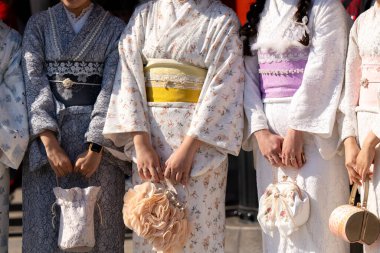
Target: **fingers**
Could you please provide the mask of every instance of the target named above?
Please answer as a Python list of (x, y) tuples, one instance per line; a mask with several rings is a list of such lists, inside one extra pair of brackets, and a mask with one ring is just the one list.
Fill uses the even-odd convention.
[(183, 185), (187, 185), (189, 181), (190, 175), (190, 173), (184, 173), (182, 177), (181, 185), (182, 184)]
[(156, 171), (158, 176), (159, 181), (161, 181), (165, 179), (164, 177), (164, 173), (160, 166), (158, 167), (156, 167)]
[(181, 184), (186, 185), (188, 181), (189, 177), (189, 170), (182, 171), (179, 167), (175, 166), (171, 166), (170, 164), (170, 162), (166, 168), (165, 167), (165, 172), (164, 174), (165, 178), (171, 182), (175, 185), (177, 184)]
[(160, 180), (158, 174), (156, 170), (157, 169), (152, 166), (151, 166), (148, 168), (150, 169), (145, 171), (149, 172), (151, 180), (153, 180), (155, 182), (159, 182)]
[(57, 162), (49, 161), (50, 164), (52, 168), (58, 177), (62, 177), (66, 176), (72, 172), (73, 171), (73, 167), (70, 160), (68, 158)]
[(296, 155), (296, 160), (297, 168), (301, 168), (303, 165), (303, 153), (301, 152)]
[(64, 174), (60, 167), (56, 166), (55, 166), (51, 164), (51, 166), (57, 177), (63, 177)]
[(363, 185), (361, 183), (361, 176), (357, 173), (353, 167), (347, 166), (348, 174), (349, 174), (350, 184), (353, 185), (351, 184), (355, 183), (359, 185)]
[(290, 155), (286, 154), (282, 154), (282, 163), (286, 166), (291, 166), (290, 157)]
[(177, 184), (176, 178), (176, 174), (180, 172), (179, 171), (175, 169), (172, 168), (171, 170), (170, 177), (171, 182), (174, 182), (172, 183)]
[(152, 176), (151, 175), (149, 168), (145, 168), (143, 169), (144, 177), (147, 178), (149, 180), (150, 180)]
[(177, 172), (176, 175), (175, 180), (177, 183), (181, 183), (182, 182), (183, 174), (182, 172)]
[(62, 168), (64, 172), (65, 175), (67, 175), (73, 172), (73, 166), (71, 162), (68, 157), (65, 157), (63, 160), (62, 164)]
[(298, 167), (297, 156), (293, 154), (294, 155), (291, 155), (289, 159), (290, 163), (290, 166), (294, 168), (300, 168)]
[(289, 152), (291, 153), (284, 152), (281, 157), (281, 162), (282, 162), (284, 166), (291, 167), (299, 169), (300, 168), (305, 164), (306, 160), (304, 153), (301, 151), (299, 152)]
[[(176, 166), (171, 166), (170, 163), (166, 163), (167, 165), (165, 169), (165, 173), (164, 174), (165, 178), (174, 184), (176, 184), (179, 182), (175, 179), (177, 178), (177, 174), (179, 173), (177, 169), (174, 168), (172, 168)], [(181, 175), (178, 175), (178, 178), (181, 178)]]
[(274, 167), (280, 167), (282, 166), (282, 162), (280, 156), (277, 154), (272, 154), (268, 156), (266, 156), (266, 157), (269, 163)]

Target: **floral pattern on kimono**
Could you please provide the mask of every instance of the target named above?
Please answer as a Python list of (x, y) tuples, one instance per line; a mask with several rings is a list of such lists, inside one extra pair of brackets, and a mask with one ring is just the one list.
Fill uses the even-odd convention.
[[(23, 64), (26, 87), (26, 93), (30, 125), (31, 142), (23, 176), (24, 215), (23, 220), (23, 252), (59, 252), (57, 246), (58, 230), (53, 228), (50, 208), (55, 201), (53, 189), (57, 185), (56, 176), (48, 162), (44, 146), (38, 137), (43, 131), (50, 130), (55, 132), (62, 148), (66, 152), (72, 163), (76, 161), (77, 157), (87, 149), (86, 142), (94, 142), (106, 147), (111, 147), (112, 143), (103, 138), (102, 131), (111, 93), (117, 65), (119, 59), (117, 47), (120, 36), (125, 26), (124, 22), (108, 13), (100, 6), (95, 4), (81, 30), (76, 34), (61, 2), (50, 9), (31, 17), (26, 28), (23, 44)], [(125, 190), (125, 172), (129, 168), (128, 164), (112, 157), (108, 152), (104, 150), (101, 164), (96, 172), (91, 178), (87, 179), (80, 175), (75, 174), (59, 179), (59, 185), (64, 188), (95, 186), (101, 186), (102, 192), (99, 202), (104, 225), (100, 225), (100, 215), (95, 215), (95, 231), (96, 243), (95, 248), (90, 252), (123, 252), (124, 230), (121, 212), (123, 195)], [(67, 106), (54, 95), (51, 83), (48, 78), (53, 70), (58, 79), (61, 75), (71, 74), (81, 80), (86, 80), (95, 73), (101, 75), (100, 91), (97, 95), (94, 105), (79, 105)], [(58, 219), (54, 226), (58, 228)]]
[[(150, 134), (152, 144), (163, 164), (180, 145), (186, 135), (199, 139), (204, 143), (195, 156), (191, 174), (191, 182), (198, 182), (187, 186), (194, 196), (202, 196), (206, 192), (210, 192), (203, 198), (182, 196), (194, 210), (190, 213), (190, 219), (194, 222), (199, 217), (200, 224), (193, 232), (183, 252), (224, 252), (224, 206), (220, 203), (225, 196), (226, 161), (228, 153), (237, 155), (240, 150), (243, 128), (243, 96), (244, 80), (242, 46), (238, 33), (240, 25), (234, 12), (216, 0), (159, 0), (149, 2), (137, 8), (122, 36), (119, 46), (120, 61), (103, 134), (114, 142), (116, 146), (123, 147), (125, 155), (131, 160), (135, 156), (131, 136), (131, 132), (142, 131)], [(150, 59), (168, 59), (207, 70), (198, 103), (170, 102), (147, 102), (145, 78), (143, 69)], [(135, 252), (152, 252), (152, 247), (136, 236), (134, 236)], [(133, 163), (133, 183), (137, 184), (142, 181), (138, 177), (136, 165)], [(209, 210), (205, 203), (218, 203), (216, 209)], [(173, 77), (172, 83), (180, 83), (177, 77)], [(215, 224), (203, 222), (212, 220)], [(212, 192), (207, 191), (210, 187), (214, 189)]]
[(21, 64), (21, 36), (15, 31), (9, 28), (0, 20), (0, 113), (1, 117), (0, 122), (0, 252), (8, 252), (8, 246), (9, 209), (9, 189), (10, 185), (9, 168), (18, 169), (27, 147), (29, 135), (27, 115), (25, 99), (25, 90)]

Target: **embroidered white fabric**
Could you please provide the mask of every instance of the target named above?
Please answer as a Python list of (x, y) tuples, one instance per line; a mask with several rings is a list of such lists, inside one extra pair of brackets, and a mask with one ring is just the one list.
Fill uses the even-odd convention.
[[(245, 94), (251, 94), (245, 97), (245, 109), (247, 120), (244, 148), (248, 150), (252, 149), (251, 135), (256, 131), (268, 128), (267, 121), (263, 108), (259, 86), (258, 62), (283, 61), (298, 59), (307, 59), (301, 86), (293, 96), (288, 115), (290, 128), (313, 134), (323, 159), (330, 159), (336, 154), (339, 144), (338, 130), (335, 124), (335, 117), (340, 97), (344, 75), (344, 67), (348, 30), (347, 24), (348, 20), (340, 3), (334, 0), (321, 0), (315, 1), (310, 12), (308, 25), (296, 23), (293, 18), (296, 11), (297, 0), (286, 1), (274, 0), (267, 1), (263, 11), (264, 15), (260, 21), (258, 29), (258, 38), (252, 47), (260, 52), (253, 51), (254, 57), (246, 57), (246, 77)], [(309, 32), (310, 41), (309, 50), (294, 39), (305, 31)], [(310, 52), (306, 58), (303, 53), (289, 54), (292, 50)], [(296, 32), (285, 32), (294, 28)]]
[[(360, 15), (351, 28), (346, 64), (346, 76), (344, 89), (338, 113), (338, 121), (341, 131), (341, 139), (343, 140), (350, 136), (357, 136), (358, 132), (357, 128), (356, 109), (359, 100), (360, 86), (362, 78), (362, 58), (373, 58), (379, 60), (380, 54), (380, 28), (376, 25), (380, 20), (380, 8), (377, 4)], [(377, 136), (380, 136), (380, 132), (376, 134), (380, 121), (380, 117), (375, 117), (373, 121), (373, 130)], [(360, 108), (361, 111), (364, 108)]]
[(288, 179), (277, 183), (270, 184), (260, 199), (259, 204), (259, 209), (257, 218), (264, 233), (273, 236), (273, 232), (277, 229), (282, 236), (286, 237), (296, 231), (308, 221), (310, 212), (310, 201), (307, 192), (299, 188), (297, 184)]
[(55, 195), (57, 199), (56, 203), (61, 207), (60, 226), (59, 230), (58, 245), (61, 250), (72, 252), (88, 252), (95, 246), (94, 215), (94, 211), (99, 192), (100, 192), (100, 187), (91, 186), (83, 189), (79, 188), (64, 189), (57, 187), (53, 189)]

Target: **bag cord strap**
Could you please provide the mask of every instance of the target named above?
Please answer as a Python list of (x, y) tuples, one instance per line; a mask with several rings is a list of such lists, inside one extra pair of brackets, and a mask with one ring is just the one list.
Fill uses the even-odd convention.
[[(364, 195), (361, 203), (361, 207), (364, 209), (368, 208), (367, 207), (367, 205), (369, 190), (369, 180), (367, 179), (364, 183)], [(355, 205), (355, 197), (358, 189), (358, 185), (355, 183), (352, 188), (351, 193), (349, 200), (349, 204), (353, 206)]]

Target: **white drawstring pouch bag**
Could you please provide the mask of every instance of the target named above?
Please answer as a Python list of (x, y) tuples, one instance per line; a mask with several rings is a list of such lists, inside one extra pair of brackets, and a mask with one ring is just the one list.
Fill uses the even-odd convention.
[(60, 206), (61, 210), (58, 243), (59, 248), (64, 251), (75, 252), (89, 252), (95, 245), (94, 216), (94, 210), (97, 203), (98, 196), (100, 191), (100, 187), (92, 186), (83, 189), (77, 187), (69, 189), (64, 189), (60, 187), (55, 187), (53, 190), (56, 197), (56, 204)]
[(296, 231), (309, 220), (310, 208), (310, 202), (309, 197), (306, 191), (301, 189), (297, 184), (295, 180), (288, 180), (288, 177), (284, 177), (282, 181), (278, 182), (275, 178), (274, 182), (267, 187), (265, 192), (261, 197), (259, 201), (258, 221), (264, 233), (273, 236), (273, 232), (277, 229), (281, 236), (286, 237)]

